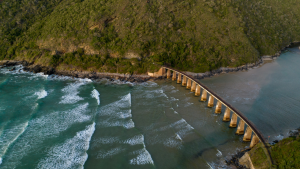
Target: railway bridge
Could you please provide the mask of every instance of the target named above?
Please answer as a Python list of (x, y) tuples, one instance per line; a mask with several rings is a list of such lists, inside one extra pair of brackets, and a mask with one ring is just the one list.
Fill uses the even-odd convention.
[[(273, 164), (272, 159), (265, 139), (263, 136), (251, 121), (250, 121), (239, 111), (207, 87), (197, 80), (183, 72), (167, 66), (162, 66), (158, 72), (152, 73), (148, 73), (148, 75), (153, 76), (167, 76), (167, 78), (172, 78), (173, 82), (177, 80), (177, 83), (182, 84), (183, 87), (185, 87), (193, 92), (195, 92), (195, 96), (201, 96), (201, 101), (206, 102), (208, 99), (207, 106), (211, 108), (215, 107), (215, 114), (222, 114), (222, 106), (226, 107), (223, 117), (223, 122), (230, 122), (228, 126), (232, 128), (236, 128), (236, 135), (243, 135), (243, 142), (250, 142), (250, 148), (254, 147), (257, 143), (261, 142), (264, 146), (267, 151), (267, 155)], [(216, 107), (214, 104), (216, 99)], [(238, 125), (238, 118), (240, 119)]]

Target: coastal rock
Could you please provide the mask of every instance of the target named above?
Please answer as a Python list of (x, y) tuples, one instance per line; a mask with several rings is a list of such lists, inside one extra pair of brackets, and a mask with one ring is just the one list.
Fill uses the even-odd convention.
[(266, 56), (262, 56), (262, 60), (267, 61), (274, 60), (271, 58), (273, 57), (268, 55)]

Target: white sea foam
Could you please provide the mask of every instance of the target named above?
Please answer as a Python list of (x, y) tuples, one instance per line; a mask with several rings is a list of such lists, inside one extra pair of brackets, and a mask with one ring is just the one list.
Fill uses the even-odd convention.
[(163, 144), (168, 147), (176, 148), (180, 149), (182, 146), (182, 141), (180, 137), (180, 135), (179, 137), (176, 133), (175, 136), (169, 138), (164, 141)]
[[(131, 95), (130, 93), (124, 96), (119, 100), (115, 102), (114, 102), (102, 107), (100, 112), (99, 115), (101, 116), (105, 116), (109, 115), (109, 116), (113, 115), (117, 112), (119, 112), (125, 111), (121, 109), (123, 109), (130, 108), (131, 106)], [(122, 113), (118, 113), (120, 114), (116, 116), (119, 116), (120, 118), (124, 118), (120, 116), (121, 114)], [(131, 113), (131, 112), (132, 111), (128, 112)]]
[(48, 95), (47, 92), (48, 91), (42, 90), (38, 92), (35, 92), (35, 95), (38, 96), (38, 99), (44, 98)]
[(100, 96), (99, 98), (100, 94), (96, 89), (94, 89), (91, 94), (91, 96), (97, 100), (98, 105), (100, 105)]
[(88, 157), (88, 155), (86, 152), (89, 148), (90, 141), (93, 134), (95, 130), (95, 123), (92, 124), (88, 126), (87, 126), (85, 130), (76, 133), (76, 134), (77, 135), (70, 139), (66, 140), (63, 144), (52, 147), (48, 153), (47, 157), (41, 160), (38, 164), (37, 168), (42, 169), (55, 169), (62, 168), (66, 169), (77, 168), (83, 168), (83, 166)]
[(186, 107), (187, 107), (193, 104), (194, 103), (186, 102), (187, 103), (183, 106)]
[(279, 135), (274, 137), (276, 138), (275, 139), (277, 140), (281, 140), (285, 137), (283, 135)]
[(217, 152), (216, 156), (221, 157), (222, 156), (222, 152), (221, 151), (217, 149), (218, 153)]
[(141, 83), (137, 84), (144, 87), (156, 87), (159, 85), (157, 83), (149, 81)]
[(207, 162), (206, 161), (207, 165), (212, 169), (216, 169), (211, 165), (213, 164), (211, 164)]
[(103, 144), (108, 144), (119, 143), (120, 141), (118, 137), (103, 137), (98, 139), (94, 141), (92, 141), (96, 144), (94, 145)]
[(176, 138), (182, 141), (182, 138), (177, 134), (176, 133)]
[(103, 137), (98, 139), (93, 142), (96, 144), (111, 144), (115, 143), (124, 144), (135, 145), (140, 144), (144, 145), (144, 137), (141, 133), (140, 135), (133, 136), (133, 137), (128, 139), (124, 141), (125, 140), (120, 140), (120, 138), (118, 137)]
[(182, 129), (186, 130), (190, 130), (195, 129), (187, 123), (184, 119), (182, 119), (166, 126), (162, 127), (159, 127), (161, 128), (154, 130), (157, 131), (162, 131), (172, 128), (178, 129), (182, 130)]
[(2, 158), (0, 158), (0, 166), (2, 163)]
[(29, 123), (25, 131), (22, 135), (22, 137), (19, 137), (17, 141), (10, 147), (11, 151), (5, 156), (8, 160), (5, 164), (4, 169), (6, 165), (11, 167), (7, 168), (14, 168), (22, 161), (18, 160), (21, 159), (28, 154), (32, 152), (41, 146), (44, 140), (56, 137), (63, 131), (67, 129), (75, 123), (80, 123), (92, 120), (92, 115), (86, 115), (88, 103), (80, 105), (79, 106), (73, 109), (67, 111), (59, 112), (55, 112), (47, 114), (47, 115), (32, 119)]
[(168, 98), (168, 97), (164, 92), (162, 89), (155, 89), (157, 90), (148, 91), (145, 95), (141, 95), (142, 98), (151, 98), (149, 99), (154, 98), (163, 97)]
[(102, 151), (98, 152), (97, 157), (97, 159), (102, 158), (106, 158), (111, 157), (120, 153), (123, 151), (124, 151), (124, 149), (119, 147), (115, 148), (114, 148), (108, 151)]
[(19, 124), (18, 126), (13, 127), (9, 129), (4, 130), (0, 137), (0, 162), (2, 162), (2, 158), (5, 154), (7, 150), (13, 142), (14, 143), (19, 137), (19, 136), (23, 134), (26, 129), (27, 125), (28, 127), (28, 122), (24, 122), (26, 123)]
[(65, 93), (64, 97), (63, 95), (61, 101), (58, 103), (63, 104), (73, 104), (81, 100), (82, 100), (84, 99), (78, 96), (79, 90), (78, 92), (79, 87), (83, 85), (85, 83), (79, 82), (74, 82), (76, 83), (72, 83), (67, 86), (61, 90), (63, 91), (61, 92)]
[(114, 120), (114, 121), (107, 119), (109, 120), (102, 121), (98, 123), (100, 126), (105, 127), (118, 127), (116, 126), (127, 128), (125, 129), (130, 129), (135, 127), (134, 122), (133, 123), (132, 119), (130, 119), (126, 121)]
[(85, 113), (89, 104), (85, 103), (73, 109), (67, 111), (61, 112), (54, 112), (33, 120), (31, 121), (31, 125), (40, 127), (41, 129), (40, 134), (44, 134), (44, 136), (48, 136), (55, 135), (59, 134), (60, 131), (63, 131), (70, 127), (73, 123), (75, 123), (79, 122), (79, 123), (91, 120), (92, 117), (89, 115), (85, 115)]
[(133, 152), (132, 154), (137, 154), (137, 157), (130, 160), (130, 164), (137, 165), (153, 164), (154, 164), (154, 163), (150, 154), (146, 149), (147, 148), (142, 148), (144, 149), (138, 150)]
[(141, 134), (139, 135), (138, 135), (124, 141), (123, 143), (132, 145), (143, 144), (145, 148), (144, 140), (144, 136)]
[(96, 124), (104, 127), (122, 126), (127, 129), (133, 128), (135, 126), (133, 121), (130, 118), (132, 117), (131, 110), (131, 94), (129, 93), (117, 101), (107, 105), (101, 108), (100, 113), (99, 111), (99, 116), (106, 116), (107, 118)]
[(162, 131), (171, 130), (169, 129), (175, 130), (175, 135), (169, 138), (165, 138), (161, 135), (156, 134), (156, 136), (152, 136), (151, 139), (151, 144), (162, 143), (166, 146), (180, 149), (182, 146), (183, 138), (184, 138), (188, 135), (194, 133), (192, 132), (194, 128), (187, 123), (184, 119), (182, 119), (166, 126), (160, 127), (156, 129), (152, 129), (154, 127), (151, 127), (151, 129), (153, 133), (164, 132)]

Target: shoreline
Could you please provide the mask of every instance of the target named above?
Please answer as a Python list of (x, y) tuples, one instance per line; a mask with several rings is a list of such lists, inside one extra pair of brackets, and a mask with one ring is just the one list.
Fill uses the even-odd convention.
[[(95, 80), (100, 79), (118, 80), (126, 82), (135, 82), (140, 83), (148, 81), (162, 80), (162, 79), (166, 78), (166, 75), (157, 77), (153, 77), (146, 74), (130, 74), (126, 73), (126, 74), (115, 73), (101, 72), (79, 71), (63, 71), (55, 70), (55, 68), (48, 66), (42, 66), (38, 64), (29, 63), (25, 60), (21, 61), (13, 60), (2, 60), (0, 63), (0, 68), (5, 67), (20, 65), (24, 66), (23, 70), (29, 72), (38, 73), (42, 72), (46, 75), (56, 74), (55, 75), (72, 77), (77, 78), (87, 78)], [(261, 66), (268, 61), (272, 61), (280, 57), (281, 53), (288, 48), (300, 46), (300, 41), (296, 41), (291, 43), (272, 56), (266, 55), (261, 57), (257, 62), (253, 63), (249, 63), (235, 68), (229, 67), (221, 67), (218, 69), (202, 73), (198, 73), (183, 71), (188, 75), (192, 76), (197, 79), (202, 79), (207, 78), (218, 75), (224, 73), (236, 72), (240, 71), (244, 71)]]

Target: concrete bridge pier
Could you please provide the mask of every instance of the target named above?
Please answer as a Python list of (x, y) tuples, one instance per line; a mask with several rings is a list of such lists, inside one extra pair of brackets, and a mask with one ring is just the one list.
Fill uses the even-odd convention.
[(173, 70), (172, 81), (175, 81), (176, 79), (176, 72), (174, 71)]
[(227, 107), (224, 114), (223, 121), (225, 122), (229, 122), (230, 120), (230, 112), (231, 110)]
[(233, 112), (230, 123), (229, 127), (233, 128), (237, 127), (237, 115)]
[(182, 81), (182, 77), (180, 73), (178, 73), (177, 83), (180, 84)]
[(171, 70), (169, 68), (167, 71), (167, 78), (169, 79), (171, 76)]
[(257, 134), (254, 134), (251, 141), (250, 146), (250, 148), (253, 148), (258, 142), (259, 144), (259, 138), (255, 135)]
[(214, 97), (211, 95), (210, 95), (208, 103), (208, 107), (212, 108), (214, 105)]
[(201, 98), (201, 101), (205, 102), (207, 99), (207, 92), (204, 88), (203, 90)]
[[(200, 96), (201, 89), (199, 85), (196, 85), (195, 97), (196, 96)], [(194, 83), (195, 83), (195, 82), (194, 81)]]
[(188, 78), (187, 83), (186, 89), (187, 87), (187, 89), (191, 89), (191, 79)]
[(249, 125), (246, 130), (246, 133), (244, 134), (243, 141), (246, 142), (250, 142), (251, 140), (252, 132), (252, 130)]
[(194, 80), (192, 83), (191, 92), (195, 92), (196, 90), (196, 82)]
[(220, 114), (222, 109), (222, 103), (219, 101), (218, 100), (215, 111), (216, 114)]
[(237, 135), (243, 135), (244, 133), (244, 129), (245, 123), (241, 118), (239, 124), (239, 125), (236, 132)]
[(184, 75), (183, 74), (182, 86), (186, 86), (187, 81), (187, 77)]

